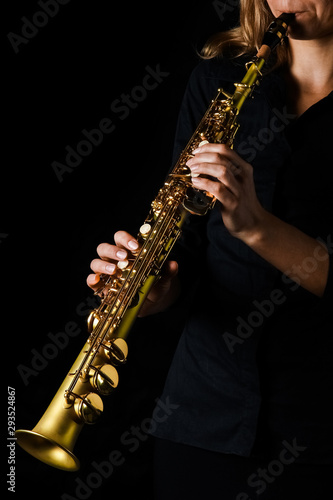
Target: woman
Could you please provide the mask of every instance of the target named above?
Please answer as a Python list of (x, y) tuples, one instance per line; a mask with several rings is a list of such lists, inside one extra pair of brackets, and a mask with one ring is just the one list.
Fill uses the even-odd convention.
[[(195, 277), (196, 286), (186, 325), (169, 372), (164, 391), (176, 409), (156, 430), (156, 470), (157, 498), (200, 498), (204, 495), (227, 499), (265, 499), (326, 498), (333, 463), (332, 412), (330, 399), (332, 392), (332, 321), (330, 316), (333, 294), (332, 248), (333, 215), (331, 177), (330, 129), (333, 104), (333, 3), (328, 0), (242, 0), (240, 27), (214, 37), (203, 50), (205, 59), (193, 72), (182, 105), (176, 138), (175, 157), (185, 145), (219, 87), (232, 92), (233, 83), (242, 80), (245, 64), (257, 50), (268, 23), (283, 12), (296, 13), (290, 26), (288, 43), (280, 47), (273, 66), (263, 80), (253, 99), (245, 104), (239, 119), (241, 125), (233, 151), (224, 145), (206, 144), (197, 149), (189, 162), (194, 186), (213, 194), (219, 201), (206, 220), (192, 218), (184, 233), (184, 245), (179, 247), (177, 260), (166, 263), (164, 276), (151, 292), (141, 311), (142, 316), (167, 310)], [(99, 273), (114, 274), (116, 263), (138, 247), (137, 240), (121, 230), (115, 236), (115, 244), (101, 244), (98, 248), (99, 259), (92, 260), (88, 286), (98, 288)]]

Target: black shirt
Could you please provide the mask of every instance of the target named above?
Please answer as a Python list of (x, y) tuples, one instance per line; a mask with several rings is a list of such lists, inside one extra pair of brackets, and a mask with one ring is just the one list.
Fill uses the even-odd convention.
[[(276, 71), (266, 75), (252, 98), (244, 104), (239, 117), (240, 128), (237, 133), (234, 148), (253, 168), (257, 195), (264, 208), (318, 240), (318, 249), (302, 263), (302, 268), (291, 268), (291, 279), (283, 275), (239, 240), (231, 236), (224, 226), (218, 204), (205, 218), (192, 216), (185, 228), (182, 242), (177, 249), (185, 289), (194, 289), (191, 309), (168, 375), (163, 396), (179, 406), (155, 431), (156, 436), (206, 449), (245, 456), (268, 453), (272, 455), (286, 442), (297, 443), (303, 450), (299, 457), (300, 462), (333, 463), (332, 412), (333, 377), (332, 373), (333, 343), (331, 311), (333, 304), (333, 275), (332, 264), (324, 297), (318, 298), (297, 285), (297, 274), (315, 272), (316, 264), (323, 254), (321, 244), (327, 245), (332, 263), (333, 245), (333, 204), (331, 140), (332, 132), (333, 93), (313, 106), (297, 119), (287, 111), (283, 77)], [(200, 63), (191, 75), (180, 113), (175, 148), (175, 159), (181, 153), (219, 87), (233, 93), (233, 84), (240, 81), (245, 74), (244, 61), (213, 60)]]

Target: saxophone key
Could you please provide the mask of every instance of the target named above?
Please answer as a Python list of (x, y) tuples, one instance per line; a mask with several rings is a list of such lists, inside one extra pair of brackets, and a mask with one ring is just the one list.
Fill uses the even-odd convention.
[(88, 328), (88, 332), (91, 333), (92, 333), (95, 328), (99, 322), (99, 321), (101, 317), (96, 311), (97, 310), (92, 310), (87, 319)]
[(128, 266), (129, 264), (129, 260), (126, 259), (126, 260), (119, 261), (117, 264), (117, 268), (121, 270), (125, 270)]
[(74, 407), (74, 411), (80, 422), (88, 424), (94, 424), (98, 419), (102, 413), (104, 408), (102, 399), (95, 393), (90, 392), (84, 395), (77, 395), (75, 400)]
[(121, 338), (116, 338), (103, 344), (105, 354), (109, 358), (111, 363), (116, 366), (119, 365), (124, 364), (126, 361), (128, 353), (128, 348), (127, 344), (125, 340)]
[(72, 407), (75, 401), (75, 395), (70, 391), (66, 390), (64, 396), (64, 402), (63, 406), (66, 410), (67, 409), (71, 407)]
[(92, 386), (100, 395), (105, 396), (109, 396), (118, 385), (119, 381), (119, 376), (117, 371), (115, 367), (109, 364), (105, 364), (97, 366), (90, 366), (90, 382)]
[(140, 228), (139, 232), (140, 232), (141, 237), (144, 239), (146, 239), (151, 231), (151, 225), (148, 223), (144, 223)]

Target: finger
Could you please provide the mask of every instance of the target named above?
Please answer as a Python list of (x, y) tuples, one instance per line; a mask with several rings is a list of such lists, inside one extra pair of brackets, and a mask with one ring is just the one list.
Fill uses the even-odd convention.
[(178, 263), (175, 261), (167, 261), (163, 267), (162, 275), (155, 285), (153, 286), (146, 299), (138, 316), (144, 316), (150, 309), (152, 304), (158, 303), (168, 292), (174, 279), (178, 273)]
[(115, 263), (99, 259), (95, 259), (91, 262), (90, 266), (91, 270), (96, 274), (96, 273), (101, 274), (106, 274), (110, 275), (115, 274), (117, 268)]
[(227, 187), (236, 194), (238, 191), (239, 186), (236, 177), (236, 173), (238, 173), (238, 168), (231, 163), (232, 162), (227, 161), (226, 164), (206, 163), (201, 163), (191, 166), (192, 179), (199, 176), (209, 176), (220, 181)]
[(239, 196), (240, 192), (239, 176), (235, 176), (238, 170), (229, 160), (225, 164), (205, 163), (201, 163), (191, 166), (192, 181), (193, 183), (193, 179), (200, 177), (207, 177), (214, 181), (218, 181), (224, 184), (225, 187), (237, 197)]
[(192, 179), (192, 185), (198, 189), (203, 190), (208, 192), (217, 198), (223, 205), (228, 206), (235, 202), (236, 198), (235, 194), (230, 191), (224, 184), (218, 181), (215, 181), (208, 178), (197, 177)]
[(101, 285), (100, 282), (100, 278), (98, 274), (89, 274), (86, 280), (87, 285), (93, 290), (95, 291), (99, 289)]
[(235, 151), (225, 144), (215, 143), (206, 143), (192, 151), (192, 154), (197, 155), (195, 154), (208, 152), (211, 153), (216, 153), (224, 155), (228, 157), (232, 158), (239, 155), (235, 152)]
[(208, 143), (208, 142), (203, 144), (191, 152), (195, 155), (202, 152), (215, 152), (221, 154), (227, 154), (231, 151), (232, 151), (230, 147), (225, 144), (215, 143)]
[(139, 244), (137, 240), (130, 234), (128, 232), (122, 231), (117, 231), (114, 236), (115, 242), (118, 247), (120, 247), (133, 251), (137, 250), (139, 248)]
[(207, 143), (194, 150), (193, 150), (192, 154), (196, 155), (203, 153), (215, 153), (219, 155), (229, 159), (235, 165), (241, 169), (247, 170), (251, 166), (247, 162), (240, 157), (237, 152), (225, 144), (211, 143)]
[(170, 279), (174, 277), (178, 274), (178, 263), (175, 261), (168, 261), (164, 264), (162, 272), (162, 278)]
[(186, 165), (191, 168), (202, 163), (215, 163), (213, 164), (229, 163), (230, 161), (227, 157), (216, 152), (202, 152), (198, 153), (187, 161)]
[[(228, 157), (220, 153), (214, 152), (208, 152), (204, 153), (200, 153), (196, 154), (193, 158), (189, 159), (186, 164), (192, 171), (197, 168), (204, 164), (212, 164), (217, 166), (220, 165), (228, 168), (234, 176), (238, 176), (242, 173), (242, 169), (240, 165), (239, 158), (235, 158), (232, 160)], [(218, 178), (218, 175), (214, 175)]]
[(115, 260), (117, 261), (126, 259), (128, 255), (128, 252), (126, 248), (124, 248), (120, 243), (118, 246), (109, 244), (110, 243), (101, 243), (97, 248), (97, 252), (99, 256), (102, 260), (105, 260), (110, 262)]
[(137, 241), (133, 236), (128, 233), (124, 231), (119, 231), (115, 233), (114, 237), (116, 245), (112, 245), (108, 243), (101, 243), (97, 248), (97, 252), (101, 259), (110, 260), (124, 260), (127, 256), (127, 250), (132, 251), (132, 252), (138, 249), (139, 245)]

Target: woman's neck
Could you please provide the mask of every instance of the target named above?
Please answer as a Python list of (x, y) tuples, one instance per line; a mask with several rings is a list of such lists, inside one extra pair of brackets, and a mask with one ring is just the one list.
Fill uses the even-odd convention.
[(333, 39), (327, 42), (327, 36), (324, 40), (290, 40), (290, 59), (288, 68), (285, 75), (287, 86), (288, 104), (289, 110), (299, 115), (311, 106), (329, 94), (333, 89)]

